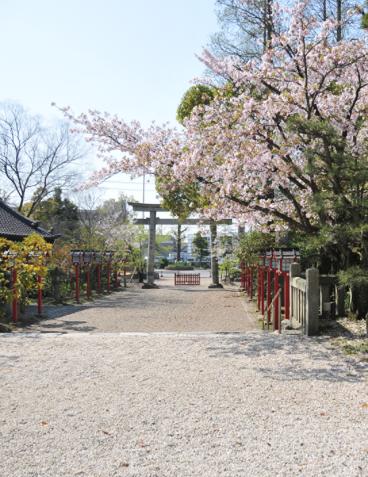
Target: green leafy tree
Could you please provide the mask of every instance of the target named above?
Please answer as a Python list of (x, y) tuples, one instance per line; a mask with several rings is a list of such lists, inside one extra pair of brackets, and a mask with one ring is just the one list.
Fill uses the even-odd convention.
[(187, 228), (182, 229), (182, 225), (180, 222), (177, 226), (177, 230), (172, 233), (172, 237), (173, 239), (176, 252), (176, 261), (179, 262), (181, 261), (181, 254), (183, 246), (184, 235), (187, 230)]
[[(52, 197), (39, 202), (37, 208), (33, 211), (32, 216), (34, 220), (39, 221), (42, 226), (47, 229), (52, 229), (55, 234), (61, 234), (60, 242), (75, 242), (79, 240), (80, 236), (80, 226), (78, 206), (68, 199), (62, 197), (62, 191), (60, 188), (56, 188)], [(26, 210), (29, 204), (25, 204), (24, 207)]]
[(179, 106), (177, 110), (177, 120), (181, 125), (190, 116), (192, 112), (195, 107), (209, 104), (214, 98), (216, 94), (216, 89), (212, 87), (204, 85), (199, 84), (192, 87), (187, 90), (183, 97)]
[(244, 261), (246, 263), (250, 265), (254, 265), (258, 263), (258, 259), (260, 252), (271, 249), (276, 246), (275, 237), (271, 234), (266, 234), (261, 232), (255, 231), (249, 231), (241, 235), (237, 249), (236, 254), (240, 261)]
[(204, 237), (200, 232), (197, 232), (194, 237), (192, 242), (193, 246), (194, 252), (200, 263), (200, 265), (202, 265), (203, 257), (208, 256), (209, 250), (208, 238)]

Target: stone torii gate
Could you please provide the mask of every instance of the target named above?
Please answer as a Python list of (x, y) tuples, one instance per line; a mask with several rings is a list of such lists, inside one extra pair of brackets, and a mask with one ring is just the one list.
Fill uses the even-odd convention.
[(165, 219), (157, 217), (157, 212), (167, 212), (169, 211), (158, 204), (149, 204), (128, 202), (135, 212), (149, 212), (149, 218), (139, 219), (135, 219), (134, 224), (149, 225), (148, 257), (147, 266), (147, 281), (143, 286), (143, 288), (159, 288), (154, 282), (155, 241), (156, 239), (156, 225), (178, 225), (179, 223), (183, 225), (197, 225), (199, 224), (210, 225), (211, 237), (211, 271), (212, 281), (211, 288), (222, 287), (222, 286), (219, 282), (216, 251), (215, 244), (217, 233), (217, 225), (232, 225), (232, 219), (227, 219), (219, 221), (202, 221), (199, 219), (185, 219), (184, 221), (180, 221), (177, 219)]

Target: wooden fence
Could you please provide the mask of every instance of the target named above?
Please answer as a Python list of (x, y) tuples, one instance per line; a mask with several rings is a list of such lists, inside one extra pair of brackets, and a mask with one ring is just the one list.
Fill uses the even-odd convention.
[(314, 268), (307, 269), (305, 279), (300, 277), (301, 271), (300, 264), (295, 263), (290, 266), (290, 301), (291, 321), (292, 327), (301, 327), (305, 334), (309, 336), (318, 334), (319, 325), (320, 303), (320, 283), (318, 270)]
[(185, 274), (175, 273), (174, 277), (174, 281), (175, 285), (200, 285), (200, 274)]
[(291, 319), (296, 328), (300, 327), (304, 329), (306, 321), (306, 280), (300, 277), (296, 277), (291, 280), (290, 286), (290, 295), (291, 301), (290, 306), (291, 310)]
[(270, 251), (261, 255), (258, 265), (251, 265), (241, 264), (241, 286), (252, 301), (254, 292), (257, 291), (257, 307), (263, 316), (263, 326), (269, 329), (270, 325), (275, 330), (282, 330), (281, 322), (294, 328), (301, 328), (306, 335), (313, 335), (318, 333), (318, 322), (320, 311), (320, 301), (323, 303), (322, 297), (320, 298), (320, 282), (318, 270), (309, 268), (306, 272), (305, 278), (301, 277), (300, 263), (295, 263), (299, 257), (298, 252), (292, 251)]

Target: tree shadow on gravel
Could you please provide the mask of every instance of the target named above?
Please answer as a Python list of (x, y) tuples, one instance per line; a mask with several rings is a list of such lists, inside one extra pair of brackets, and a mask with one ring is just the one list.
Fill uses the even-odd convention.
[(179, 291), (179, 290), (184, 292), (197, 293), (201, 292), (202, 293), (220, 293), (227, 294), (231, 292), (232, 293), (236, 292), (239, 293), (239, 289), (232, 289), (206, 288), (201, 288), (195, 289), (191, 288), (187, 288), (184, 286), (181, 288), (178, 287), (172, 291)]
[[(248, 333), (247, 335), (227, 337), (218, 344), (212, 344), (206, 348), (211, 357), (222, 358), (241, 356), (245, 358), (256, 358), (254, 362), (248, 361), (249, 366), (238, 369), (245, 369), (250, 367), (269, 379), (277, 381), (291, 381), (318, 380), (332, 382), (346, 382), (355, 383), (365, 381), (368, 368), (367, 364), (355, 361), (344, 356), (336, 350), (324, 348), (324, 344), (329, 341), (326, 337), (308, 338), (298, 335), (289, 335), (279, 336), (267, 333)], [(258, 367), (257, 358), (267, 357), (271, 366), (264, 365), (266, 360), (262, 360), (262, 365)], [(308, 367), (305, 363), (306, 358), (313, 361), (313, 367)], [(339, 361), (330, 358), (341, 357)], [(280, 364), (280, 354), (282, 359)]]
[(165, 305), (176, 305), (181, 304), (188, 305), (192, 302), (188, 299), (175, 296), (169, 299), (166, 296), (164, 299), (158, 295), (155, 296), (156, 290), (150, 296), (143, 297), (141, 291), (133, 289), (119, 293), (108, 295), (101, 297), (93, 297), (91, 301), (81, 304), (55, 305), (45, 305), (43, 309), (43, 317), (36, 316), (37, 310), (37, 306), (33, 305), (27, 308), (27, 314), (17, 325), (18, 328), (26, 328), (31, 325), (35, 324), (39, 324), (44, 321), (61, 318), (86, 310), (99, 308), (104, 309), (134, 309), (144, 309), (148, 307), (153, 308)]
[(17, 328), (23, 332), (36, 332), (34, 331), (45, 333), (66, 333), (71, 331), (86, 332), (90, 332), (95, 330), (98, 328), (88, 325), (86, 321), (71, 320), (67, 320), (59, 319), (60, 318), (55, 316), (53, 317), (35, 318), (30, 322), (18, 324)]
[[(203, 301), (205, 305), (208, 294), (219, 290), (206, 289), (185, 289), (166, 285), (162, 288), (165, 293), (160, 294), (160, 290), (142, 290), (137, 287), (128, 288), (105, 296), (94, 296), (91, 301), (79, 304), (55, 305), (45, 305), (42, 317), (37, 316), (37, 306), (28, 307), (26, 316), (17, 325), (18, 330), (24, 332), (31, 332), (40, 331), (46, 333), (76, 331), (92, 332), (104, 328), (101, 320), (101, 327), (91, 325), (86, 312), (94, 310), (101, 314), (102, 318), (108, 317), (110, 312), (122, 319), (131, 312), (143, 313), (153, 319), (161, 312), (163, 308), (180, 314), (182, 309), (191, 309), (195, 315), (195, 306), (193, 300), (197, 303), (201, 303), (202, 299), (197, 293), (195, 299), (191, 297), (192, 293), (198, 292), (203, 293)], [(221, 298), (233, 298), (234, 290), (220, 290)], [(231, 307), (228, 300), (223, 300), (221, 305), (228, 314)], [(79, 311), (84, 313), (76, 315)]]

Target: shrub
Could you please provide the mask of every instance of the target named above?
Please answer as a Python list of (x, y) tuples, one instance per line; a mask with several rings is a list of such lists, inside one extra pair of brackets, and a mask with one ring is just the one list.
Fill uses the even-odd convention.
[(175, 262), (177, 263), (170, 264), (164, 268), (167, 270), (184, 270), (182, 271), (188, 270), (192, 270), (194, 269), (193, 266), (192, 266), (186, 262)]
[(168, 266), (169, 264), (169, 262), (167, 258), (161, 258), (160, 262), (159, 263), (159, 268), (162, 269)]
[(344, 271), (338, 272), (339, 281), (341, 285), (344, 285), (349, 287), (351, 291), (351, 311), (357, 314), (357, 318), (361, 319), (365, 318), (368, 312), (368, 270), (356, 266), (348, 269)]

